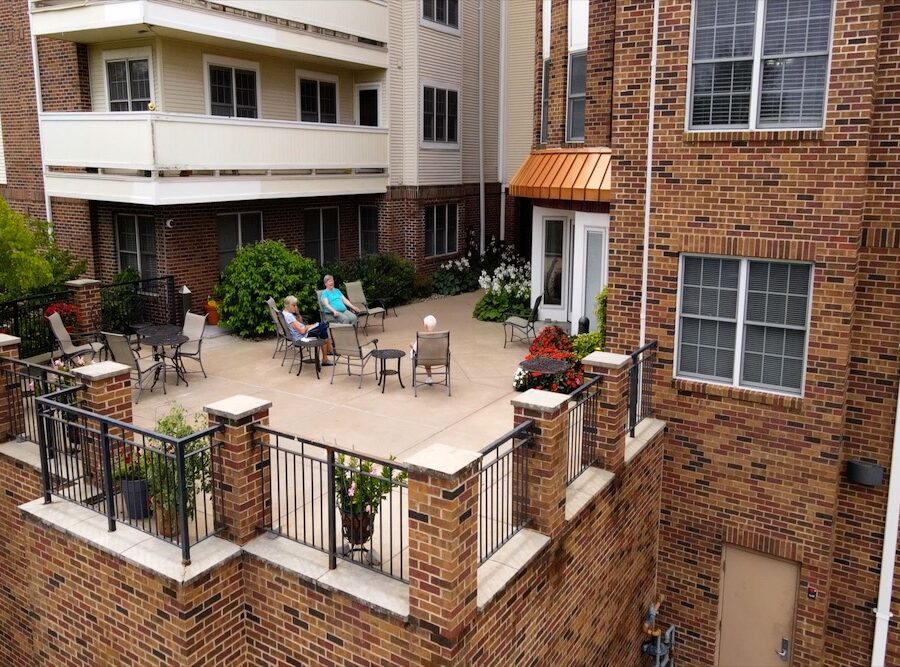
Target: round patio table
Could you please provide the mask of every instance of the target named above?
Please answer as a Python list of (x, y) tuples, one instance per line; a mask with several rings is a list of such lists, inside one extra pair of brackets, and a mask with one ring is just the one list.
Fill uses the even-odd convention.
[[(308, 350), (314, 363), (317, 379), (319, 379), (321, 366), (320, 356), (318, 350), (329, 342), (327, 339), (315, 338), (310, 338), (305, 340), (297, 340), (292, 344), (297, 348), (299, 348), (298, 352), (300, 357), (299, 362), (299, 367), (297, 373), (298, 377), (303, 368), (304, 356)], [(290, 372), (294, 362), (292, 362)]]
[[(396, 349), (384, 348), (386, 349), (376, 349), (370, 354), (377, 360), (379, 372), (379, 384), (381, 385), (383, 394), (386, 386), (386, 375), (397, 375), (401, 388), (405, 388), (400, 373), (400, 361), (405, 355), (404, 351)], [(386, 362), (390, 359), (397, 359), (397, 370), (386, 369)]]
[(566, 372), (570, 367), (570, 363), (566, 361), (545, 357), (540, 357), (533, 359), (520, 362), (519, 367), (528, 372), (536, 372), (545, 375), (554, 375)]
[(176, 385), (181, 379), (187, 387), (188, 385), (183, 369), (174, 357), (168, 357), (160, 350), (166, 346), (178, 347), (190, 339), (181, 333), (181, 329), (175, 325), (152, 325), (141, 328), (138, 332), (141, 341), (153, 347), (153, 355), (156, 360), (163, 359), (163, 381), (165, 382), (166, 369), (165, 358), (171, 358), (176, 375)]

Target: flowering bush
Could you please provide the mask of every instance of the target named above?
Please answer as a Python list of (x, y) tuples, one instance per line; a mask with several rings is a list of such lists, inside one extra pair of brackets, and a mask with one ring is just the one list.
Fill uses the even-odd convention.
[(550, 326), (543, 328), (531, 345), (524, 360), (531, 360), (542, 357), (565, 361), (570, 364), (570, 368), (565, 372), (551, 375), (535, 372), (529, 372), (519, 368), (514, 375), (513, 386), (516, 391), (523, 391), (532, 388), (567, 394), (578, 388), (583, 383), (583, 370), (573, 349), (572, 338), (560, 328), (556, 326)]
[(341, 512), (347, 515), (358, 516), (364, 513), (377, 514), (382, 501), (392, 490), (395, 484), (406, 480), (407, 472), (403, 470), (397, 471), (390, 466), (383, 466), (370, 461), (354, 457), (348, 457), (338, 453), (334, 470), (336, 500)]
[(528, 316), (531, 310), (530, 295), (531, 268), (529, 262), (516, 254), (512, 248), (508, 247), (503, 250), (501, 262), (491, 274), (483, 270), (479, 279), (479, 286), (487, 291), (475, 306), (474, 317), (483, 321), (502, 321), (511, 315)]
[(133, 481), (147, 479), (147, 469), (148, 457), (143, 454), (141, 450), (135, 448), (126, 452), (116, 459), (112, 467), (112, 475), (114, 480), (129, 480)]
[(474, 291), (478, 286), (478, 276), (467, 257), (448, 261), (440, 265), (435, 271), (432, 277), (433, 288), (435, 293), (450, 296), (466, 292)]
[(49, 317), (54, 313), (58, 313), (67, 331), (73, 332), (78, 323), (81, 318), (81, 312), (79, 308), (73, 304), (62, 301), (58, 301), (50, 304), (44, 311), (44, 316)]

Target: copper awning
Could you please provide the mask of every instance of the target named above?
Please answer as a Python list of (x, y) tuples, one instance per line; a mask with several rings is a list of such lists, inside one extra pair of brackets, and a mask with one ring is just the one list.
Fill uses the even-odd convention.
[(546, 199), (608, 202), (612, 200), (611, 171), (611, 151), (607, 148), (593, 148), (589, 149), (549, 149), (531, 153), (510, 182), (509, 191), (512, 196)]

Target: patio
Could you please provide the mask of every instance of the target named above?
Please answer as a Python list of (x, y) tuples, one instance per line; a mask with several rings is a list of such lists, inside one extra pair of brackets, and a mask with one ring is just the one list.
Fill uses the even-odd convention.
[[(329, 384), (332, 368), (324, 367), (319, 381), (311, 364), (304, 364), (302, 374), (288, 373), (289, 359), (282, 368), (280, 354), (273, 360), (274, 340), (248, 341), (229, 335), (216, 335), (217, 329), (209, 326), (203, 344), (203, 357), (208, 379), (198, 373), (189, 375), (190, 386), (175, 385), (170, 376), (165, 396), (158, 386), (153, 392), (144, 391), (134, 410), (134, 423), (150, 428), (172, 403), (179, 403), (192, 412), (200, 412), (205, 405), (240, 393), (272, 402), (270, 427), (373, 456), (402, 460), (429, 444), (438, 443), (477, 451), (512, 428), (512, 376), (528, 349), (524, 343), (513, 343), (504, 350), (502, 325), (472, 319), (473, 308), (482, 292), (478, 292), (414, 303), (398, 307), (396, 317), (389, 315), (385, 320), (385, 331), (370, 325), (368, 337), (378, 338), (378, 348), (396, 348), (408, 353), (401, 361), (401, 375), (406, 388), (401, 388), (395, 376), (388, 376), (384, 394), (372, 375), (364, 378), (361, 390), (357, 388), (357, 376), (347, 377), (345, 366), (338, 366), (333, 385)], [(439, 330), (450, 328), (452, 397), (443, 386), (419, 386), (418, 399), (413, 396), (409, 347), (425, 315), (435, 315)], [(374, 360), (367, 364), (367, 373), (374, 369)]]

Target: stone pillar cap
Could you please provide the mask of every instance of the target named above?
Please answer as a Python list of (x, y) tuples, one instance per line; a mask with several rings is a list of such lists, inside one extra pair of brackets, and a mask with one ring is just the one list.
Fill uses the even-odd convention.
[(100, 284), (100, 280), (88, 279), (76, 279), (74, 280), (66, 281), (66, 285), (70, 287), (81, 287), (93, 285)]
[(72, 368), (70, 373), (92, 380), (99, 380), (117, 376), (126, 373), (130, 373), (131, 369), (129, 366), (112, 361), (101, 361), (103, 362), (89, 363), (84, 366)]
[(529, 389), (515, 398), (511, 399), (511, 404), (516, 407), (543, 412), (553, 412), (570, 399), (569, 395), (537, 389)]
[(446, 478), (451, 478), (457, 475), (473, 463), (481, 458), (480, 452), (461, 449), (441, 444), (435, 443), (413, 454), (404, 461), (409, 471), (417, 471), (435, 475)]
[(18, 337), (6, 334), (0, 334), (0, 347), (4, 347), (15, 344), (20, 344), (22, 340)]
[(252, 415), (262, 410), (268, 409), (272, 406), (272, 402), (246, 395), (235, 395), (230, 397), (205, 406), (204, 409), (208, 414), (219, 416), (227, 419), (236, 420)]
[(581, 361), (583, 365), (615, 370), (622, 368), (631, 361), (630, 355), (617, 354), (606, 352), (595, 351), (584, 357)]

